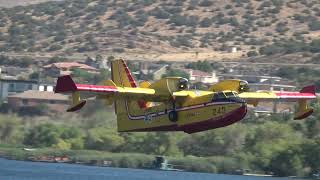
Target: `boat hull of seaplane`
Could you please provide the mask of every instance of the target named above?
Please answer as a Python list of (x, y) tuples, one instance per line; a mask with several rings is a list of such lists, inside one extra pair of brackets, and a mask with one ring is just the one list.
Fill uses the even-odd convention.
[[(208, 130), (227, 126), (237, 122), (243, 119), (247, 112), (247, 107), (246, 103), (220, 102), (211, 102), (202, 104), (186, 106), (181, 108), (176, 109), (179, 119), (176, 123), (172, 123), (168, 124), (158, 125), (157, 122), (162, 121), (171, 122), (167, 117), (171, 110), (168, 110), (167, 113), (159, 112), (154, 112), (149, 114), (153, 119), (149, 122), (150, 126), (145, 128), (139, 128), (135, 129), (125, 130), (122, 132), (137, 132), (160, 131), (182, 131), (190, 134), (194, 133)], [(137, 117), (139, 116), (130, 115), (130, 109), (128, 112), (128, 116), (133, 117)], [(210, 117), (207, 116), (208, 112), (212, 112)], [(154, 126), (152, 125), (154, 120), (155, 123)], [(165, 117), (161, 117), (162, 114)]]

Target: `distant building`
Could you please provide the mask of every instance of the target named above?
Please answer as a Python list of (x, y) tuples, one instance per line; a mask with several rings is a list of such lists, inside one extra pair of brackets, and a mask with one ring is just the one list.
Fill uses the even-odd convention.
[(147, 77), (151, 77), (153, 80), (157, 80), (161, 79), (164, 74), (166, 74), (168, 65), (166, 64), (156, 64), (148, 62), (142, 62), (139, 64), (140, 68), (140, 79), (150, 79)]
[(219, 78), (217, 77), (215, 72), (209, 73), (197, 70), (190, 69), (186, 69), (183, 71), (187, 72), (190, 76), (190, 81), (193, 82), (201, 82), (206, 84), (210, 84), (217, 83), (219, 80)]
[(0, 79), (0, 101), (6, 101), (8, 96), (10, 95), (14, 95), (14, 94), (23, 92), (29, 90), (37, 90), (38, 88), (38, 82), (36, 81), (24, 80), (6, 79)]
[(108, 60), (103, 58), (102, 58), (99, 60), (96, 59), (98, 58), (89, 57), (89, 55), (84, 63), (89, 66), (99, 69), (109, 69), (107, 70), (111, 71), (111, 69), (108, 63)]
[(24, 108), (30, 108), (45, 105), (49, 110), (59, 112), (63, 112), (67, 109), (69, 102), (69, 97), (66, 95), (58, 94), (51, 91), (46, 91), (31, 90), (20, 93), (13, 95), (8, 96), (8, 103), (13, 110), (18, 110)]
[(3, 66), (2, 65), (0, 74), (3, 74), (7, 76), (16, 76), (22, 74), (29, 74), (33, 71), (32, 70), (31, 68), (24, 68), (13, 66)]
[(228, 74), (219, 74), (219, 77), (222, 79), (240, 79), (249, 82), (250, 89), (253, 91), (264, 90), (270, 90), (279, 91), (283, 90), (288, 91), (292, 91), (296, 89), (296, 86), (292, 85), (292, 82), (289, 81), (280, 77), (272, 76), (268, 76), (250, 75), (246, 75), (234, 74), (230, 73)]
[(230, 47), (228, 50), (229, 53), (237, 53), (238, 52), (238, 48), (236, 47)]
[(98, 69), (95, 68), (82, 63), (74, 62), (58, 62), (60, 63), (55, 63), (47, 65), (43, 67), (46, 75), (53, 77), (57, 77), (65, 75), (70, 75), (74, 69), (79, 69), (84, 70), (90, 73), (99, 73)]

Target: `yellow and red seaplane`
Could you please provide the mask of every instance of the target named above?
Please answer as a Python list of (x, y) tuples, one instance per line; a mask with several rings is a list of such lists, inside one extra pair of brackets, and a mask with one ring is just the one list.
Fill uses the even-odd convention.
[(124, 60), (120, 59), (112, 62), (112, 80), (106, 80), (102, 85), (76, 84), (70, 76), (63, 76), (58, 78), (54, 93), (72, 93), (72, 103), (70, 107), (67, 111), (71, 112), (79, 110), (86, 104), (86, 100), (82, 100), (81, 98), (95, 97), (102, 100), (111, 105), (114, 101), (115, 111), (117, 116), (118, 132), (125, 132), (160, 131), (183, 131), (187, 133), (193, 133), (221, 127), (227, 126), (239, 121), (244, 118), (247, 112), (247, 104), (256, 105), (261, 101), (283, 101), (298, 102), (299, 106), (295, 114), (295, 119), (302, 119), (307, 117), (312, 114), (313, 109), (308, 107), (307, 101), (316, 99), (315, 86), (309, 86), (304, 88), (299, 92), (288, 92), (284, 91), (278, 92), (271, 91), (267, 92), (249, 92), (248, 83), (242, 80), (225, 80), (211, 86), (207, 91), (193, 90), (189, 90), (188, 85), (188, 80), (181, 77), (167, 77), (153, 83), (145, 81), (137, 84)]

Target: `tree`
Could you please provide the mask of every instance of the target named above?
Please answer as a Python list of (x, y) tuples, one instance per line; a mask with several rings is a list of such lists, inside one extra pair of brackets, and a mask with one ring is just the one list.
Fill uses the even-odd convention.
[(15, 116), (1, 115), (0, 118), (0, 143), (5, 143), (20, 144), (23, 137), (21, 133), (21, 119)]
[(210, 27), (212, 24), (212, 20), (209, 18), (208, 17), (204, 18), (200, 23), (200, 26), (203, 27)]
[(51, 51), (55, 51), (59, 50), (63, 48), (61, 45), (57, 44), (54, 44), (50, 46), (48, 50)]
[(272, 55), (282, 53), (284, 52), (284, 48), (279, 45), (275, 44), (271, 44), (273, 45), (268, 45), (260, 48), (259, 51), (260, 54), (267, 55)]
[(258, 53), (255, 51), (249, 51), (247, 54), (248, 57), (251, 57), (258, 56)]
[(199, 4), (199, 6), (207, 7), (212, 5), (214, 3), (212, 1), (208, 0), (202, 0)]
[(58, 143), (59, 141), (59, 137), (61, 133), (61, 129), (60, 129), (56, 126), (52, 124), (41, 124), (43, 125), (38, 125), (38, 126), (34, 128), (29, 130), (26, 134), (24, 140), (24, 144), (39, 147), (49, 147)]
[(76, 68), (72, 70), (72, 74), (76, 77), (80, 78), (82, 80), (80, 81), (88, 82), (92, 82), (93, 78), (94, 78), (94, 74), (88, 72), (84, 70), (77, 68)]
[(184, 155), (208, 156), (229, 155), (237, 152), (241, 150), (244, 144), (245, 144), (246, 132), (241, 130), (242, 125), (236, 125), (238, 126), (233, 126), (226, 129), (219, 129), (214, 131), (210, 131), (189, 136), (181, 140), (178, 144), (179, 148), (184, 152)]
[(74, 127), (70, 127), (58, 126), (53, 124), (49, 124), (48, 123), (44, 124), (40, 124), (34, 128), (28, 130), (24, 137), (24, 144), (39, 147), (54, 147), (62, 149), (71, 149), (69, 148), (78, 149), (82, 149), (83, 145), (83, 134), (78, 128)]
[(245, 148), (244, 150), (252, 153), (256, 158), (253, 163), (259, 168), (264, 170), (268, 170), (268, 167), (271, 161), (272, 157), (283, 151), (292, 145), (296, 144), (300, 144), (302, 139), (300, 134), (294, 131), (290, 125), (286, 124), (282, 124), (278, 122), (273, 121), (269, 121), (259, 126), (255, 129), (255, 133), (253, 136), (247, 137), (246, 142)]
[(115, 151), (119, 149), (120, 147), (124, 142), (124, 141), (123, 137), (119, 136), (116, 132), (110, 129), (108, 129), (104, 127), (96, 127), (98, 128), (93, 128), (89, 130), (88, 135), (86, 138), (86, 148), (91, 149), (100, 150), (111, 151)]
[(169, 155), (173, 156), (176, 155), (180, 155), (181, 153), (177, 146), (177, 135), (173, 133), (155, 132), (151, 132), (153, 133), (138, 133), (140, 134), (132, 133), (128, 133), (123, 135), (124, 138), (126, 142), (122, 147), (122, 151), (131, 152), (138, 152), (150, 154), (165, 155)]
[(312, 41), (310, 45), (310, 51), (314, 53), (319, 53), (320, 51), (320, 39), (316, 39), (312, 40)]
[(312, 21), (308, 24), (310, 30), (312, 31), (316, 31), (320, 30), (320, 21), (316, 20)]
[(320, 165), (320, 139), (319, 137), (312, 140), (306, 141), (302, 144), (303, 152), (305, 156), (305, 160), (307, 165), (311, 167), (311, 173), (319, 173)]
[(170, 17), (170, 13), (169, 13), (166, 11), (158, 7), (154, 8), (154, 9), (150, 11), (150, 14), (158, 18), (159, 19), (168, 19)]
[(301, 145), (295, 145), (297, 146), (290, 147), (280, 152), (271, 159), (270, 166), (269, 165), (270, 170), (278, 176), (298, 176), (300, 177), (304, 175), (303, 157), (303, 153), (301, 147)]
[(208, 61), (196, 61), (198, 62), (193, 62), (186, 65), (186, 67), (191, 69), (198, 70), (211, 73), (213, 70), (212, 66), (211, 65)]
[(172, 39), (170, 42), (171, 45), (175, 47), (185, 46), (186, 47), (193, 47), (192, 42), (192, 40), (190, 36), (179, 36), (175, 39)]

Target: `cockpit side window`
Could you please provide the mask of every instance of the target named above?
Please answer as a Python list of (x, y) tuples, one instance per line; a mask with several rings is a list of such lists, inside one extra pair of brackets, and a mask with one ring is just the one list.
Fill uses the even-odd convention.
[(189, 88), (188, 81), (187, 79), (183, 78), (182, 77), (179, 81), (178, 85), (178, 89), (181, 90), (185, 90)]
[(226, 95), (222, 92), (218, 92), (216, 93), (215, 93), (213, 97), (213, 101), (222, 100), (223, 100), (227, 99)]

